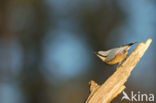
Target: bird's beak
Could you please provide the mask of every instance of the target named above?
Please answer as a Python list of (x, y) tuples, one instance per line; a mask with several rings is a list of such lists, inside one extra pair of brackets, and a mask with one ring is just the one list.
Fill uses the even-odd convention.
[(107, 58), (100, 55), (96, 52), (94, 53), (103, 61), (107, 60), (105, 59)]

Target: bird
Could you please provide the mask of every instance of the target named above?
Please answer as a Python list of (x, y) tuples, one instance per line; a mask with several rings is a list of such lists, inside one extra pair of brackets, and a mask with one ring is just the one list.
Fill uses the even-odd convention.
[(94, 53), (104, 62), (109, 65), (113, 65), (118, 64), (118, 67), (127, 56), (128, 52), (128, 51), (131, 47), (133, 45), (137, 43), (138, 42), (133, 42), (128, 44), (115, 48), (105, 51), (99, 51)]

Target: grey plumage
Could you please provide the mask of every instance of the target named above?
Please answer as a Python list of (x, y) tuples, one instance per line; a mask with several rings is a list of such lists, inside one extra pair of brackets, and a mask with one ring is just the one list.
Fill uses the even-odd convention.
[(112, 60), (113, 58), (114, 60), (114, 57), (118, 54), (123, 54), (125, 50), (129, 50), (132, 45), (136, 43), (137, 42), (132, 42), (134, 43), (130, 43), (117, 48), (115, 48), (105, 51), (98, 51), (97, 54), (101, 56), (106, 57), (106, 62), (108, 62)]

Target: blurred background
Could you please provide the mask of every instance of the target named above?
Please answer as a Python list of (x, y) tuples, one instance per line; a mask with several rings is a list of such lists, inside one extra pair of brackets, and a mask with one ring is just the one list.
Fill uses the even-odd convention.
[[(103, 63), (94, 53), (95, 51), (102, 50), (106, 50), (135, 41), (144, 42), (149, 38), (154, 39), (150, 47), (136, 67), (133, 71), (126, 85), (125, 92), (130, 95), (130, 91), (145, 93), (151, 93), (156, 94), (156, 66), (155, 62), (156, 40), (156, 0), (1, 0), (0, 3), (0, 103), (83, 103), (87, 98), (89, 94), (89, 86), (88, 82), (91, 80), (95, 80), (98, 84), (102, 84), (115, 70), (115, 66), (109, 66)], [(121, 93), (117, 98), (114, 99), (112, 103), (120, 103), (122, 95)], [(135, 44), (130, 51), (131, 52), (136, 46)], [(121, 103), (130, 103), (125, 100)]]

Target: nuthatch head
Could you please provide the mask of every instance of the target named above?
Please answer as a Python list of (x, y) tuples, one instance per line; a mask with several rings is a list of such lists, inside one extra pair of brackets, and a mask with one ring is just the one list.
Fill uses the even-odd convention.
[(111, 49), (106, 51), (98, 51), (96, 54), (101, 60), (107, 64), (111, 65), (118, 64), (116, 63), (120, 64), (126, 57), (128, 53), (128, 51), (131, 47), (131, 46), (135, 44), (137, 42), (132, 42), (134, 43), (130, 43), (126, 45), (120, 46), (121, 47)]

